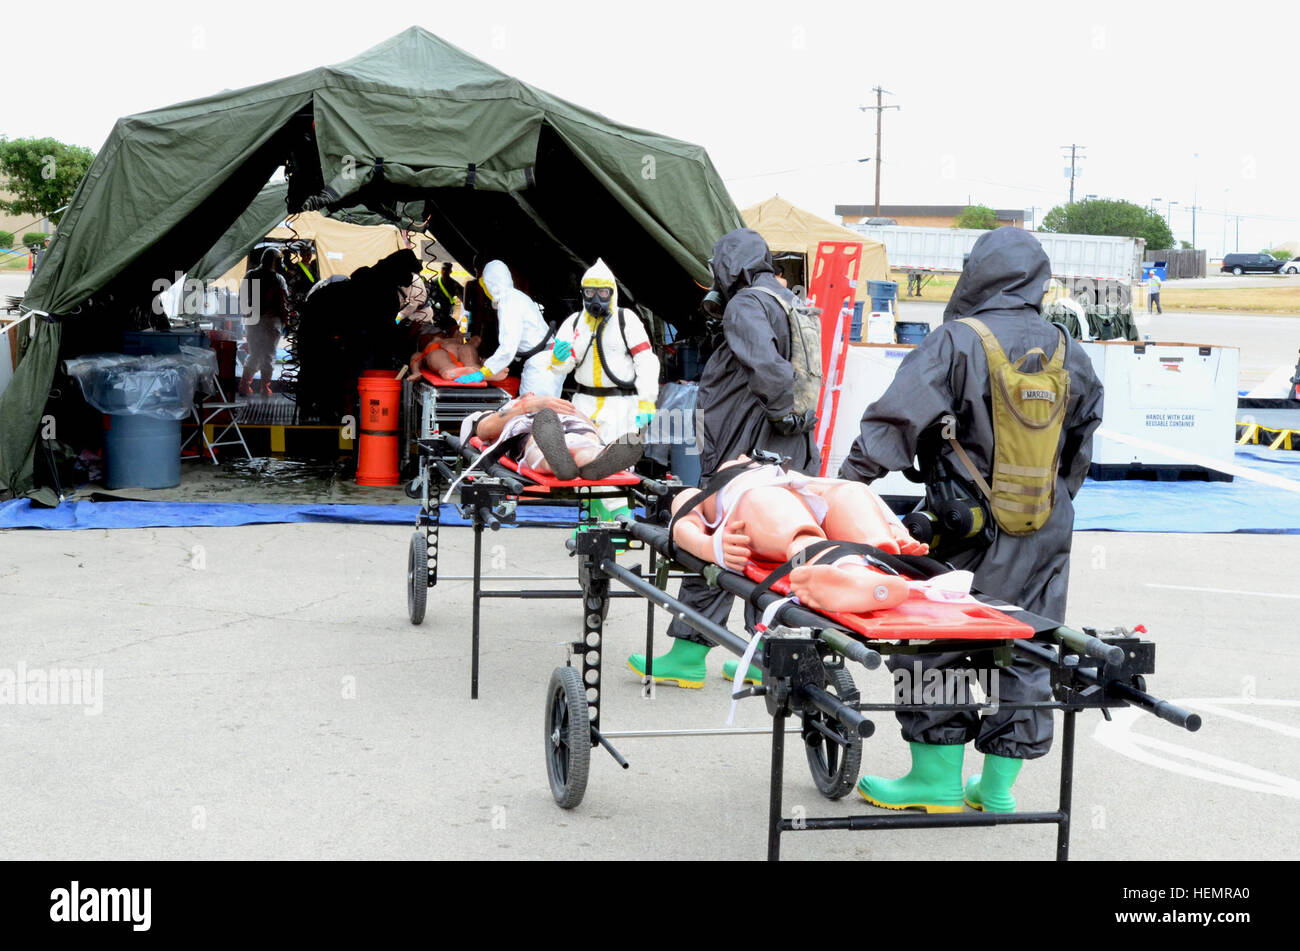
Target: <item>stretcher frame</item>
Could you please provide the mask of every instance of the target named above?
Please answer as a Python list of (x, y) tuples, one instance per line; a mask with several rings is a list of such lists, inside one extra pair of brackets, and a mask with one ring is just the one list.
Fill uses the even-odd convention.
[[(1046, 824), (1057, 826), (1056, 860), (1068, 861), (1077, 713), (1096, 708), (1109, 720), (1111, 709), (1132, 705), (1193, 733), (1201, 727), (1200, 717), (1146, 693), (1145, 675), (1154, 672), (1154, 645), (1121, 628), (1098, 636), (1090, 629), (1079, 631), (1022, 612), (1017, 618), (1033, 622), (1036, 639), (1000, 641), (930, 641), (923, 645), (869, 640), (800, 605), (788, 603), (778, 609), (752, 662), (763, 670), (763, 685), (743, 690), (735, 696), (763, 696), (772, 719), (769, 781), (768, 860), (779, 861), (781, 835), (797, 831), (951, 828)], [(983, 711), (990, 705), (978, 703), (917, 705), (861, 702), (844, 666), (849, 659), (873, 671), (889, 653), (965, 652), (984, 663), (1009, 660), (1012, 651), (1051, 672), (1052, 701), (999, 705), (1000, 709), (1061, 710), (1063, 717), (1058, 807), (1053, 811), (936, 814), (903, 812), (844, 816), (787, 818), (782, 814), (786, 720), (797, 715), (815, 785), (830, 800), (845, 796), (856, 783), (862, 741), (876, 729), (865, 713), (917, 710)], [(570, 543), (580, 559), (584, 601), (582, 636), (571, 644), (568, 661), (552, 673), (545, 703), (546, 763), (553, 797), (563, 809), (581, 803), (588, 778), (591, 748), (602, 745), (625, 770), (630, 765), (610, 741), (620, 737), (752, 731), (649, 731), (614, 733), (601, 731), (601, 685), (604, 621), (614, 580), (687, 623), (710, 643), (742, 656), (749, 642), (667, 594), (663, 580), (672, 566), (745, 598), (760, 584), (671, 547), (666, 528), (649, 521), (596, 526)], [(652, 551), (653, 581), (615, 562), (616, 549), (638, 547)], [(781, 597), (769, 590), (758, 599), (760, 609)], [(647, 633), (647, 665), (652, 654), (653, 619)], [(993, 598), (979, 597), (990, 607), (1012, 608)], [(653, 683), (649, 668), (643, 683)]]
[(460, 421), (472, 412), (497, 410), (513, 398), (508, 389), (486, 382), (479, 384), (456, 384), (451, 381), (436, 382), (423, 374), (404, 377), (402, 396), (403, 440), (401, 448), (403, 474), (409, 478), (418, 468), (418, 440), (431, 437), (444, 431), (444, 427), (458, 428)]
[[(597, 523), (590, 514), (591, 501), (606, 498), (632, 498), (634, 502), (658, 513), (657, 501), (682, 486), (679, 482), (654, 480), (638, 475), (636, 483), (589, 483), (571, 486), (543, 486), (524, 475), (493, 461), (460, 480), (457, 506), (462, 516), (469, 519), (474, 533), (473, 574), (468, 576), (444, 576), (444, 580), (472, 581), (470, 698), (479, 698), (482, 600), (489, 599), (582, 599), (584, 581), (579, 570), (577, 585), (564, 590), (552, 587), (507, 589), (488, 588), (483, 585), (482, 562), (484, 529), (498, 531), (504, 523), (522, 527), (578, 529), (580, 534)], [(419, 463), (417, 475), (407, 487), (407, 494), (420, 500), (408, 554), (408, 617), (415, 626), (423, 622), (428, 591), (439, 582), (440, 499), (468, 466), (477, 463), (483, 451), (444, 432), (435, 430), (430, 436), (417, 440)], [(530, 506), (568, 508), (577, 502), (578, 518), (517, 523), (515, 506), (525, 498)], [(496, 581), (574, 582), (575, 576), (493, 576)], [(648, 641), (653, 635), (653, 606), (647, 605)], [(615, 592), (614, 597), (636, 598), (635, 592)]]

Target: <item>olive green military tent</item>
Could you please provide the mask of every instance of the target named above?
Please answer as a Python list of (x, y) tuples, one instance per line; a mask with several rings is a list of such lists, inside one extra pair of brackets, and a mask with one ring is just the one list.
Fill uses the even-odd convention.
[(0, 401), (0, 485), (20, 495), (33, 493), (32, 459), (40, 420), (58, 360), (104, 346), (111, 333), (148, 315), (156, 281), (187, 272), (213, 249), (281, 166), (287, 172), (286, 215), (312, 209), (363, 223), (381, 221), (427, 229), (463, 264), (502, 258), (555, 320), (563, 317), (582, 271), (599, 256), (612, 266), (629, 300), (680, 326), (690, 321), (708, 276), (707, 261), (716, 238), (743, 223), (702, 147), (624, 126), (523, 83), (419, 28), (412, 28), (348, 61), (272, 82), (118, 120), (81, 184), (23, 301), (33, 312), (34, 337)]

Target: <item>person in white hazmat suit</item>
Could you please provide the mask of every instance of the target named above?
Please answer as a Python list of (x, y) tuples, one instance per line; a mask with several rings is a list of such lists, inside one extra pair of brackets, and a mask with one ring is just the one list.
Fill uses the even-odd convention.
[(501, 260), (491, 260), (485, 266), (479, 282), (498, 314), (498, 349), (483, 362), (482, 373), (459, 377), (459, 382), (477, 382), (487, 376), (493, 376), (513, 365), (521, 365), (519, 396), (534, 393), (558, 398), (563, 381), (561, 377), (551, 372), (551, 358), (548, 348), (552, 338), (552, 332), (536, 303), (525, 293), (515, 287), (509, 269)]
[[(561, 380), (573, 371), (578, 389), (572, 399), (574, 407), (594, 421), (605, 444), (636, 436), (655, 416), (661, 367), (640, 317), (633, 311), (619, 307), (615, 275), (599, 258), (584, 274), (581, 284), (583, 309), (567, 318), (557, 332), (549, 363), (555, 378)], [(606, 509), (612, 517), (623, 514), (626, 507), (623, 499), (608, 499)]]

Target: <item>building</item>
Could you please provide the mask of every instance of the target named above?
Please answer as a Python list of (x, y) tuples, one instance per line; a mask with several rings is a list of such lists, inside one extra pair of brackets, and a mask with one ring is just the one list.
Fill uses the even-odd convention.
[[(953, 228), (958, 218), (968, 206), (964, 205), (881, 205), (879, 217), (895, 219), (897, 225)], [(874, 205), (836, 205), (835, 212), (841, 219), (841, 223), (846, 226), (865, 222), (869, 218), (876, 217)], [(1025, 214), (1023, 209), (994, 209), (998, 225), (1025, 228)]]
[[(6, 231), (14, 234), (14, 244), (21, 244), (24, 234), (32, 232), (39, 232), (50, 233), (52, 228), (48, 220), (43, 218), (33, 223), (33, 215), (29, 214), (15, 215), (0, 211), (0, 231)], [(17, 196), (0, 187), (0, 200), (12, 200)]]

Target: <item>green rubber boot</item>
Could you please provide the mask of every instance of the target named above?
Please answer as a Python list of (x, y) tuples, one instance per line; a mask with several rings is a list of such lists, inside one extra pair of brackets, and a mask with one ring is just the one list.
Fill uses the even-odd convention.
[[(750, 664), (747, 673), (742, 682), (745, 684), (758, 685), (762, 683), (762, 673), (760, 669)], [(726, 680), (734, 683), (736, 672), (740, 661), (732, 659), (724, 662), (723, 669), (723, 675)]]
[[(710, 649), (708, 645), (701, 644), (681, 638), (674, 638), (670, 652), (653, 659), (653, 679), (655, 683), (674, 684), (679, 687), (690, 689), (702, 689), (706, 675), (705, 660)], [(628, 657), (628, 667), (641, 676), (645, 676), (645, 655), (633, 654)]]
[(610, 508), (600, 499), (592, 499), (589, 504), (592, 517), (598, 521), (614, 522), (623, 517), (632, 518), (632, 511), (625, 503), (616, 508)]
[(964, 745), (931, 745), (919, 743), (909, 743), (913, 766), (907, 775), (896, 780), (864, 775), (857, 785), (858, 794), (871, 804), (889, 809), (922, 809), (928, 813), (955, 813), (963, 811), (963, 794), (961, 777)]
[(1010, 791), (1025, 761), (986, 753), (983, 773), (973, 775), (965, 786), (965, 803), (977, 810), (998, 813), (1015, 812), (1016, 802)]
[[(576, 540), (579, 531), (586, 531), (589, 524), (600, 522), (610, 522), (617, 521), (620, 517), (627, 516), (630, 520), (633, 516), (631, 509), (624, 505), (611, 510), (598, 499), (593, 499), (588, 502), (590, 522), (584, 523), (573, 530), (571, 537)], [(627, 548), (615, 547), (615, 554), (622, 554), (626, 552)]]

